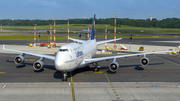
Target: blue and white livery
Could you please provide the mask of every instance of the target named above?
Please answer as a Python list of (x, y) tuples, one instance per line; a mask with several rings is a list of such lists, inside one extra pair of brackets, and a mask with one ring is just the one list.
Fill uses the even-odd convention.
[(98, 43), (94, 37), (95, 31), (95, 14), (93, 19), (91, 33), (90, 40), (82, 40), (70, 38), (69, 39), (83, 44), (73, 43), (61, 46), (56, 56), (52, 56), (40, 54), (33, 53), (15, 50), (5, 48), (5, 45), (3, 45), (3, 50), (11, 51), (21, 53), (21, 54), (15, 57), (14, 60), (16, 64), (20, 64), (24, 62), (25, 57), (24, 56), (25, 54), (40, 57), (40, 59), (33, 64), (34, 71), (35, 70), (40, 70), (42, 69), (44, 64), (43, 60), (46, 59), (53, 60), (55, 65), (55, 68), (63, 73), (63, 77), (62, 80), (65, 81), (67, 80), (67, 72), (70, 72), (78, 68), (85, 67), (87, 70), (89, 67), (88, 65), (92, 64), (95, 66), (94, 71), (98, 71), (100, 67), (97, 63), (101, 61), (113, 59), (113, 61), (114, 62), (110, 63), (109, 68), (110, 71), (114, 72), (119, 68), (119, 64), (116, 62), (116, 58), (128, 57), (135, 56), (144, 55), (144, 57), (140, 60), (140, 64), (143, 66), (147, 66), (149, 64), (149, 60), (146, 56), (146, 54), (153, 54), (167, 52), (173, 52), (171, 51), (165, 51), (155, 52), (143, 53), (128, 55), (122, 55), (103, 57), (98, 58), (94, 58), (92, 57), (96, 54), (97, 48), (98, 45), (118, 40), (121, 40), (122, 38), (108, 40), (106, 41), (98, 41)]

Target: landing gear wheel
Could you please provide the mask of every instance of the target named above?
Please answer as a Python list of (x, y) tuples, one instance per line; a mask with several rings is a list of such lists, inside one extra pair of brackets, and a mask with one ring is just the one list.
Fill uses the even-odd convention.
[(87, 71), (91, 68), (89, 66), (85, 66), (84, 69), (86, 71)]
[(62, 72), (63, 74), (62, 81), (67, 81), (67, 72)]
[(98, 67), (94, 67), (93, 71), (94, 69), (94, 72), (98, 72), (99, 70), (99, 68)]
[(100, 71), (99, 70), (100, 66), (99, 65), (97, 62), (95, 62), (91, 64), (94, 66), (94, 70), (93, 68), (94, 72)]
[(62, 80), (63, 81), (67, 81), (67, 77), (63, 77)]

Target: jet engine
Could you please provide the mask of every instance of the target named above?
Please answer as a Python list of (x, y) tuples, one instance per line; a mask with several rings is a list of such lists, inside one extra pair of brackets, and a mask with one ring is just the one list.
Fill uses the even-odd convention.
[(23, 63), (25, 59), (24, 56), (20, 55), (19, 55), (14, 58), (14, 62), (17, 64), (19, 64)]
[(115, 72), (119, 67), (119, 64), (116, 62), (112, 62), (111, 64), (110, 62), (109, 69), (111, 72)]
[(147, 66), (149, 63), (149, 59), (147, 57), (143, 57), (140, 61), (140, 64), (143, 66)]
[(37, 71), (41, 70), (43, 68), (44, 62), (40, 61), (36, 61), (33, 65), (33, 69)]

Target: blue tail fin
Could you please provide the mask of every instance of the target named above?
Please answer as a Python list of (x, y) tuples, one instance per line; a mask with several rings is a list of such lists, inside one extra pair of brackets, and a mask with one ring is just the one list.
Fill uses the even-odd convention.
[(95, 27), (95, 15), (94, 13), (94, 18), (93, 19), (91, 31), (90, 40), (94, 40)]

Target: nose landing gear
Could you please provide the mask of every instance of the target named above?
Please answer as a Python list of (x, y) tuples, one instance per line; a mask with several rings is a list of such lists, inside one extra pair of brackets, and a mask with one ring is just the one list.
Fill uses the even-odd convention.
[(63, 81), (67, 81), (67, 72), (62, 72), (63, 75), (62, 80)]

